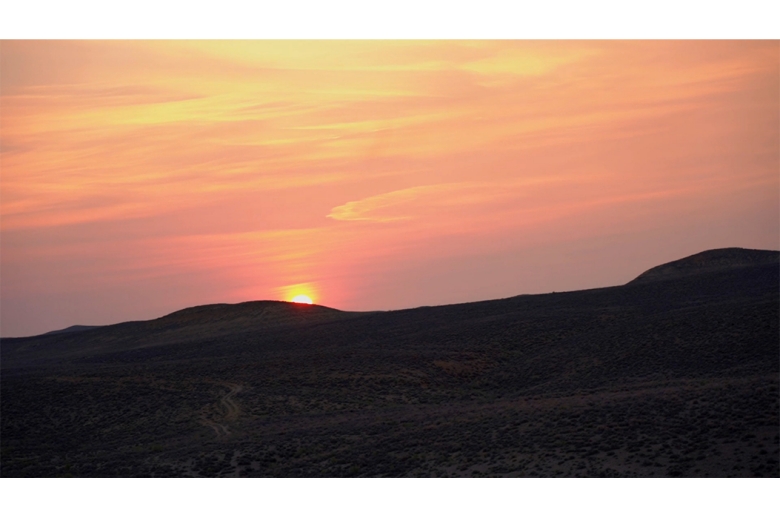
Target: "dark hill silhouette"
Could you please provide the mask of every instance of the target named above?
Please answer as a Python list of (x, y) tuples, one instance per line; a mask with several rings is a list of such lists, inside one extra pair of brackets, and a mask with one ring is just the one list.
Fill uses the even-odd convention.
[(624, 286), (385, 312), (353, 313), (322, 307), (267, 301), (190, 308), (147, 322), (129, 322), (80, 332), (0, 340), (2, 425), (0, 475), (14, 476), (624, 476), (779, 476), (780, 268), (777, 252), (728, 249), (705, 252), (651, 270)]
[(33, 337), (3, 339), (3, 359), (11, 364), (17, 360), (38, 360), (42, 362), (59, 362), (67, 358), (182, 343), (192, 340), (212, 339), (230, 334), (266, 332), (281, 327), (310, 325), (353, 316), (361, 313), (346, 312), (318, 305), (300, 304), (277, 301), (252, 301), (235, 304), (216, 304), (199, 306), (183, 309), (153, 320), (128, 322), (104, 326), (74, 326), (68, 329), (79, 332), (56, 331)]
[(66, 333), (79, 332), (88, 330), (95, 329), (102, 326), (92, 326), (78, 325), (74, 325), (63, 329), (51, 331), (43, 334), (48, 335)]
[(737, 248), (725, 248), (705, 251), (685, 258), (657, 266), (643, 273), (630, 283), (651, 282), (661, 280), (668, 280), (690, 275), (696, 275), (715, 271), (769, 264), (778, 264), (780, 252), (772, 251)]

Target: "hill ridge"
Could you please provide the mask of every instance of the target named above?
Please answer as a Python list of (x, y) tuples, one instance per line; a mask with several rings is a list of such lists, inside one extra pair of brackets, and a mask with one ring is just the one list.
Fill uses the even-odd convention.
[(780, 263), (780, 251), (765, 250), (731, 247), (708, 250), (650, 268), (629, 282), (627, 285), (664, 280), (670, 280), (690, 275), (694, 275), (716, 271), (775, 263)]
[[(301, 321), (302, 316), (310, 322), (322, 321), (354, 315), (365, 315), (382, 311), (347, 311), (316, 304), (299, 304), (285, 301), (267, 300), (255, 300), (235, 303), (218, 303), (198, 305), (180, 309), (156, 318), (136, 321), (125, 321), (113, 324), (94, 326), (84, 326), (76, 325), (65, 328), (27, 337), (2, 337), (2, 340), (42, 337), (51, 335), (78, 334), (88, 331), (103, 330), (114, 327), (139, 324), (148, 326), (148, 331), (172, 330), (178, 328), (207, 325), (217, 323), (223, 326), (227, 324), (244, 325), (254, 329), (264, 319), (263, 325), (275, 327)], [(780, 251), (749, 249), (732, 247), (708, 250), (650, 268), (629, 282), (625, 286), (669, 280), (702, 273), (776, 263), (780, 264)], [(523, 294), (497, 299), (398, 309), (394, 311), (412, 311), (424, 308), (441, 308), (466, 304), (488, 303), (528, 296), (544, 296), (545, 294), (527, 295)], [(558, 293), (563, 294), (605, 288), (591, 288), (584, 290), (576, 290)], [(209, 317), (203, 322), (202, 317)]]

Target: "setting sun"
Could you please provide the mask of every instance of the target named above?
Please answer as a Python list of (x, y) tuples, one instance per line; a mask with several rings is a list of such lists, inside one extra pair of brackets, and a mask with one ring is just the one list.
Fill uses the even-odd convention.
[(307, 283), (301, 283), (283, 286), (277, 289), (278, 300), (282, 300), (304, 304), (313, 304), (313, 300), (320, 300), (320, 292), (315, 283), (305, 282)]

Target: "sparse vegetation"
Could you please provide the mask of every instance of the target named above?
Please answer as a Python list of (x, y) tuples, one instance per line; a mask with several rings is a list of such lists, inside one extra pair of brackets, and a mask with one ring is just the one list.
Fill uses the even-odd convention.
[(280, 303), (254, 303), (249, 316), (234, 308), (218, 307), (218, 314), (190, 310), (156, 321), (29, 338), (2, 340), (2, 423), (1, 475), (6, 477), (175, 476), (336, 477), (465, 476), (469, 477), (566, 476), (779, 476), (779, 388), (778, 267), (776, 262), (601, 289), (373, 314), (323, 311)]

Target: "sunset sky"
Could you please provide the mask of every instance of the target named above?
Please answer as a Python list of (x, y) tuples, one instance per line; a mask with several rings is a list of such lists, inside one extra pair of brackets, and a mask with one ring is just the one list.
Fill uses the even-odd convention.
[(1, 41), (0, 46), (0, 334), (20, 337), (78, 324), (95, 325), (154, 318), (193, 305), (311, 296), (315, 303), (346, 310), (398, 309), (623, 284), (654, 265), (712, 248), (729, 246), (780, 250), (780, 43), (775, 41)]

